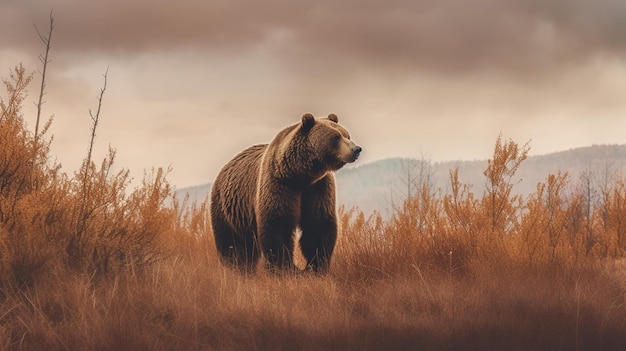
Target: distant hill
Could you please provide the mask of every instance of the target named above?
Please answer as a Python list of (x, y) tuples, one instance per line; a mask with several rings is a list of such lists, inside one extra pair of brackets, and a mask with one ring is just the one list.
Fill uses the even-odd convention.
[(211, 190), (212, 182), (204, 184), (190, 187), (181, 188), (176, 190), (176, 195), (182, 199), (185, 195), (189, 195), (189, 200), (192, 202), (201, 202), (205, 200), (208, 196)]
[[(472, 191), (479, 194), (483, 192), (485, 183), (484, 171), (488, 160), (438, 162), (434, 163), (427, 160), (404, 158), (390, 158), (356, 166), (344, 168), (336, 173), (339, 203), (349, 207), (357, 207), (367, 213), (377, 210), (385, 217), (391, 216), (394, 207), (399, 206), (408, 194), (415, 194), (416, 188), (410, 185), (428, 181), (434, 189), (442, 189), (445, 193), (449, 188), (449, 171), (458, 167), (460, 181), (472, 185)], [(591, 171), (595, 178), (599, 179), (608, 174), (612, 176), (623, 173), (626, 166), (626, 145), (594, 145), (537, 156), (530, 156), (524, 161), (516, 174), (514, 190), (517, 194), (527, 195), (535, 191), (537, 183), (544, 181), (548, 175), (566, 171), (570, 176), (570, 186), (576, 186), (583, 171)], [(210, 191), (211, 183), (182, 189), (176, 191), (180, 195), (189, 194), (191, 200), (203, 201)]]

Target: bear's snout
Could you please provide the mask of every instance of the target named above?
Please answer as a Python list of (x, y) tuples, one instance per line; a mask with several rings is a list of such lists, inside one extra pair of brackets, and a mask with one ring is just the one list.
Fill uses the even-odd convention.
[(351, 154), (348, 158), (347, 163), (351, 163), (356, 161), (359, 157), (360, 153), (362, 152), (362, 148), (359, 146), (353, 143), (352, 147), (350, 148)]

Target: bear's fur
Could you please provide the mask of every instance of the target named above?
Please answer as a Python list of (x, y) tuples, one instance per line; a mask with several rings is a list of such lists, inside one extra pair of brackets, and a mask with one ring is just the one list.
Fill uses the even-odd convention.
[(310, 114), (303, 114), (301, 122), (285, 128), (277, 134), (270, 144), (255, 145), (243, 151), (226, 164), (217, 176), (211, 191), (211, 223), (217, 249), (223, 262), (246, 271), (254, 270), (262, 252), (270, 269), (296, 270), (293, 261), (294, 237), (296, 229), (300, 227), (301, 233), (299, 244), (307, 264), (307, 269), (322, 273), (328, 269), (335, 244), (338, 230), (336, 208), (334, 171), (356, 160), (362, 149), (351, 141), (348, 131), (339, 124), (337, 115), (331, 114), (326, 118), (315, 118)]

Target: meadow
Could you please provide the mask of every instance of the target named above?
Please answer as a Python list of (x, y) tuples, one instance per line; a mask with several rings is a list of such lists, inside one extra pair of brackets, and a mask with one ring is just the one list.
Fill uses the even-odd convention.
[(0, 348), (7, 350), (531, 350), (626, 350), (626, 184), (620, 175), (603, 179), (590, 173), (587, 183), (574, 183), (566, 173), (549, 174), (530, 197), (514, 196), (515, 172), (526, 157), (530, 147), (498, 138), (484, 175), (486, 190), (476, 195), (469, 184), (459, 183), (457, 170), (450, 170), (449, 192), (424, 185), (386, 221), (378, 213), (366, 214), (356, 209), (340, 209), (341, 232), (329, 275), (272, 275), (260, 268), (255, 274), (244, 275), (223, 267), (217, 257), (210, 229), (207, 201), (194, 203), (176, 197), (163, 168), (146, 173), (140, 185), (131, 188), (129, 171), (114, 172), (115, 149), (97, 163), (89, 152), (79, 170), (69, 175), (54, 161), (47, 132), (50, 121), (34, 132), (28, 129), (21, 111), (32, 76), (18, 65), (4, 81), (6, 92), (0, 103)]

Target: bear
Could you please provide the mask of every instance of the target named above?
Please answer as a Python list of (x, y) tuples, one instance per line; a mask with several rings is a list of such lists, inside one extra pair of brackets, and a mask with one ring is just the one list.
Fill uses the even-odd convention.
[(323, 118), (315, 118), (311, 113), (304, 113), (300, 122), (283, 128), (269, 144), (254, 145), (241, 152), (222, 167), (213, 184), (210, 197), (210, 211), (211, 227), (218, 253), (223, 264), (248, 272), (254, 271), (262, 254), (265, 258), (267, 268), (273, 272), (289, 271), (300, 272), (293, 262), (293, 254), (297, 228), (301, 233), (299, 245), (306, 264), (305, 270), (320, 273), (327, 273), (337, 238), (338, 225), (334, 171), (341, 169), (345, 165), (356, 161), (363, 149), (353, 142), (348, 131), (340, 125), (337, 115), (331, 114)]

